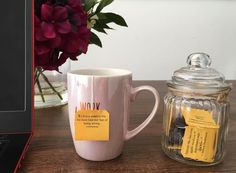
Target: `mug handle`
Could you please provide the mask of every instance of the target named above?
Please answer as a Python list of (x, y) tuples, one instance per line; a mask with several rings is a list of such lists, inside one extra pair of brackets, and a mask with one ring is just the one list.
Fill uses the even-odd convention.
[[(154, 117), (157, 111), (159, 105), (160, 99), (160, 97), (158, 91), (154, 88), (150, 86), (139, 86), (141, 87), (131, 88), (131, 101), (134, 101), (137, 94), (142, 91), (149, 91), (154, 94), (155, 100), (155, 104), (153, 109), (149, 116), (147, 117), (145, 121), (136, 128), (135, 129), (130, 131), (127, 129), (126, 135), (125, 136), (125, 140), (128, 140), (134, 137), (135, 136), (145, 128), (150, 122)], [(126, 127), (128, 128), (128, 126)]]

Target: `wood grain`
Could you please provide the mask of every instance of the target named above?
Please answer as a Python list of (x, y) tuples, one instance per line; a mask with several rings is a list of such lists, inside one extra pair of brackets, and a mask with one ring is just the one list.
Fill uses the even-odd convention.
[[(117, 158), (113, 160), (105, 162), (95, 162), (87, 161), (81, 158), (76, 154), (71, 137), (67, 110), (67, 106), (40, 110), (36, 110), (35, 118), (36, 128), (32, 143), (19, 171), (19, 173), (94, 173), (92, 172), (101, 173), (115, 172), (128, 173), (144, 172), (147, 173), (185, 173), (189, 172), (194, 173), (236, 173), (236, 116), (236, 93), (233, 89), (231, 93), (231, 103), (230, 124), (227, 148), (228, 152), (223, 163), (212, 167), (199, 167), (189, 166), (170, 159), (162, 152), (161, 145), (162, 119), (163, 103), (163, 98), (157, 114), (153, 120), (140, 134), (126, 143), (124, 149), (123, 154)], [(132, 129), (142, 122), (152, 109), (154, 99), (150, 93), (141, 93), (137, 98), (136, 102), (131, 105), (131, 113), (130, 128)], [(135, 81), (133, 86), (146, 85), (151, 85), (159, 90), (162, 99), (167, 91), (166, 85), (164, 81)], [(236, 81), (232, 82), (236, 85)]]

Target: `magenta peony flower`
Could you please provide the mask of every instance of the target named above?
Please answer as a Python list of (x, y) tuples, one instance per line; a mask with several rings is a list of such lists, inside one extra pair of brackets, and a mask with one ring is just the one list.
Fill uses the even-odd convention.
[(82, 53), (86, 53), (88, 48), (91, 32), (87, 27), (87, 14), (83, 9), (81, 0), (73, 0), (63, 1), (56, 0), (58, 1), (48, 0), (42, 0), (41, 4), (36, 2), (35, 19), (35, 66), (43, 68), (45, 70), (57, 70), (58, 72), (58, 67), (65, 63), (68, 58), (76, 61), (78, 56)]
[[(103, 8), (107, 6), (113, 2), (113, 0), (34, 0), (35, 4), (34, 8), (35, 12), (34, 18), (35, 34), (35, 67), (34, 80), (35, 84), (38, 88), (38, 93), (41, 97), (43, 102), (45, 102), (44, 91), (48, 92), (48, 88), (62, 100), (64, 100), (60, 92), (50, 81), (44, 73), (45, 70), (55, 70), (59, 72), (59, 68), (58, 67), (65, 63), (68, 59), (77, 60), (77, 57), (82, 54), (87, 52), (89, 43), (102, 47), (102, 43), (98, 36), (92, 31), (106, 33), (106, 30), (111, 29), (108, 25), (110, 23), (114, 23), (121, 26), (127, 26), (126, 22), (120, 15), (110, 12), (106, 13), (102, 12)], [(44, 80), (47, 86), (41, 86), (40, 79)]]
[(60, 37), (60, 34), (66, 34), (70, 32), (71, 32), (71, 25), (68, 18), (67, 10), (65, 7), (57, 6), (53, 7), (47, 4), (43, 4), (41, 8), (41, 20), (42, 18), (41, 26), (41, 30), (43, 33), (44, 37), (50, 39), (58, 37)]

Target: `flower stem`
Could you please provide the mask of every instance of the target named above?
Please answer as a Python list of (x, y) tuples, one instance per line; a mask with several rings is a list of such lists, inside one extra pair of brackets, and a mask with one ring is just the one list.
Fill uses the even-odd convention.
[(38, 68), (35, 68), (34, 82), (35, 85), (36, 83), (39, 79), (38, 79), (40, 75)]
[(36, 82), (36, 77), (38, 73), (37, 70), (37, 68), (35, 68), (34, 75), (34, 85)]
[(46, 76), (43, 72), (44, 71), (40, 70), (39, 71), (40, 74), (50, 87), (58, 96), (62, 101), (63, 99), (60, 93), (57, 91), (56, 90), (52, 84), (50, 82)]
[(41, 96), (43, 102), (45, 102), (45, 100), (44, 96), (42, 92), (42, 90), (39, 80), (37, 78), (36, 82)]

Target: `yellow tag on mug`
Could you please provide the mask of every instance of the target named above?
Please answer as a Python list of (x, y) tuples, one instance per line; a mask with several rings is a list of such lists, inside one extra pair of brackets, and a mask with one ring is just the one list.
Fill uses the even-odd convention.
[(209, 163), (213, 162), (215, 157), (217, 145), (218, 135), (218, 129), (214, 128), (202, 128), (190, 126), (186, 126), (185, 133), (183, 138), (183, 142), (181, 150), (181, 154), (182, 154), (184, 158), (188, 158), (193, 159), (198, 161), (209, 162)]
[(217, 125), (213, 118), (212, 113), (212, 112), (207, 111), (200, 109), (196, 109), (188, 107), (183, 107), (182, 112), (183, 115), (185, 119), (186, 124), (188, 125), (200, 127), (215, 128), (219, 128), (219, 125)]
[(109, 113), (105, 110), (81, 110), (75, 113), (75, 140), (81, 140), (100, 141), (108, 141), (109, 139)]

